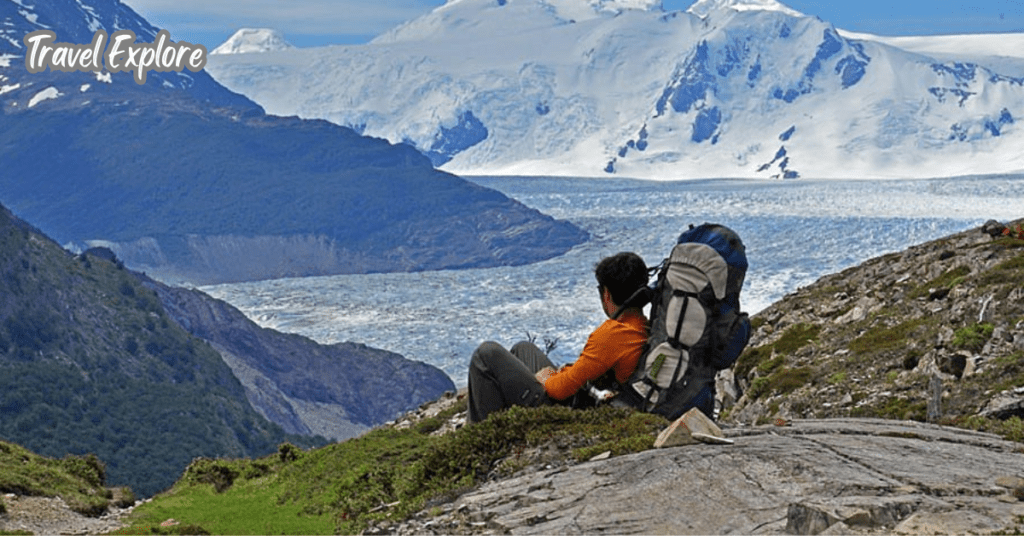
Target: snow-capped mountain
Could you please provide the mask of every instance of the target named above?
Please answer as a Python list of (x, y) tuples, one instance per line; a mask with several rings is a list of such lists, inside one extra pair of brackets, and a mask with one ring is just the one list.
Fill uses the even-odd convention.
[[(211, 57), (206, 68), (220, 83), (255, 100), (272, 114), (322, 118), (389, 141), (411, 143), (444, 169), (463, 174), (508, 174), (641, 177), (659, 179), (706, 177), (925, 177), (1024, 171), (1024, 48), (1007, 45), (1024, 42), (1024, 35), (963, 36), (963, 46), (944, 50), (927, 43), (847, 33), (809, 14), (802, 14), (774, 0), (700, 0), (685, 12), (665, 12), (659, 0), (451, 0), (427, 15), (392, 29), (368, 44)], [(1005, 45), (987, 50), (971, 48), (995, 40)]]
[[(105, 245), (128, 265), (165, 281), (198, 283), (357, 272), (442, 269), (529, 263), (559, 255), (589, 238), (579, 227), (548, 217), (504, 195), (439, 170), (413, 147), (366, 136), (330, 122), (267, 115), (256, 103), (223, 87), (204, 71), (151, 71), (142, 84), (131, 72), (66, 72), (57, 67), (34, 72), (27, 66), (25, 36), (40, 29), (53, 32), (56, 43), (89, 43), (100, 29), (112, 36), (117, 30), (132, 30), (139, 43), (151, 43), (161, 32), (118, 0), (14, 0), (0, 3), (0, 203), (72, 250)], [(246, 58), (264, 54), (230, 54)]]
[(272, 29), (264, 29), (242, 28), (237, 31), (226, 41), (211, 51), (210, 54), (226, 54), (257, 53), (291, 49), (295, 47), (286, 41), (282, 33)]

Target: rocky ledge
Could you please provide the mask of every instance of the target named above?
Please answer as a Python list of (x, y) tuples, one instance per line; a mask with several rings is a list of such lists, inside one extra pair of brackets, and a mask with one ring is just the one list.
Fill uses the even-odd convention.
[[(727, 534), (880, 534), (1019, 533), (1024, 527), (1024, 445), (989, 434), (921, 422), (847, 418), (819, 420), (779, 420), (765, 425), (724, 427), (724, 434), (733, 444), (694, 444), (572, 464), (561, 461), (529, 467), (510, 478), (491, 480), (449, 502), (430, 506), (406, 521), (374, 525), (366, 534)], [(398, 427), (434, 414), (456, 400), (449, 397), (393, 424)], [(439, 434), (462, 425), (464, 414), (457, 414)]]

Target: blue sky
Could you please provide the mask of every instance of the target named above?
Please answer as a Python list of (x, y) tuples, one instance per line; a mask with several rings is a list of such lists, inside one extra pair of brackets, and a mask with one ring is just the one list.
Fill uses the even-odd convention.
[[(122, 0), (158, 27), (170, 30), (172, 40), (204, 44), (211, 49), (224, 41), (240, 27), (264, 27), (281, 30), (288, 41), (297, 46), (362, 43), (390, 28), (425, 13), (442, 4), (443, 0)], [(784, 4), (805, 14), (818, 16), (842, 29), (884, 35), (936, 35), (940, 34), (1024, 32), (1024, 2), (1020, 0), (817, 0), (783, 0)], [(663, 0), (665, 10), (686, 10), (694, 0)]]

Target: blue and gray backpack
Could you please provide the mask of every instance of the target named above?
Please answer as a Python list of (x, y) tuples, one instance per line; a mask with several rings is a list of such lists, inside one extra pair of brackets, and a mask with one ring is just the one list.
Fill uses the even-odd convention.
[(674, 420), (693, 407), (697, 407), (710, 418), (714, 418), (715, 377), (718, 372), (733, 365), (749, 341), (751, 330), (748, 314), (740, 311), (739, 298), (748, 266), (743, 243), (734, 231), (722, 225), (706, 223), (683, 232), (670, 254), (656, 269), (659, 275), (653, 284), (640, 290), (629, 299), (615, 315), (628, 307), (651, 304), (649, 337), (644, 347), (636, 370), (624, 387), (623, 401), (632, 406)]

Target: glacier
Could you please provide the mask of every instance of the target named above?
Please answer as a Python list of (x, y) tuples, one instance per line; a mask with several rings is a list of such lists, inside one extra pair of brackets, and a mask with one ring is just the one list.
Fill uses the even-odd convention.
[(304, 335), (323, 343), (357, 341), (440, 367), (459, 386), (465, 386), (468, 358), (479, 343), (490, 339), (508, 346), (528, 336), (559, 341), (551, 357), (558, 364), (575, 360), (591, 330), (604, 319), (594, 288), (593, 269), (599, 258), (626, 250), (638, 252), (650, 266), (661, 262), (685, 226), (709, 221), (726, 224), (738, 232), (746, 244), (750, 265), (742, 296), (743, 308), (753, 314), (802, 286), (871, 258), (981, 225), (990, 218), (1005, 222), (1020, 218), (1024, 200), (1024, 175), (904, 180), (825, 180), (769, 181), (748, 179), (677, 181), (602, 180), (542, 177), (478, 177), (474, 180), (555, 217), (568, 220), (590, 233), (592, 239), (559, 257), (527, 266), (406, 273), (309, 277), (201, 287), (206, 293), (231, 303), (262, 326)]
[(364, 44), (210, 56), (206, 70), (226, 87), (252, 98), (272, 114), (326, 119), (368, 135), (415, 146), (442, 169), (464, 176), (513, 175), (639, 178), (665, 180), (711, 178), (921, 178), (1024, 171), (1024, 45), (1024, 34), (923, 37), (886, 37), (851, 33), (773, 0), (699, 0), (688, 11), (665, 11), (658, 0), (460, 0), (449, 2)]

